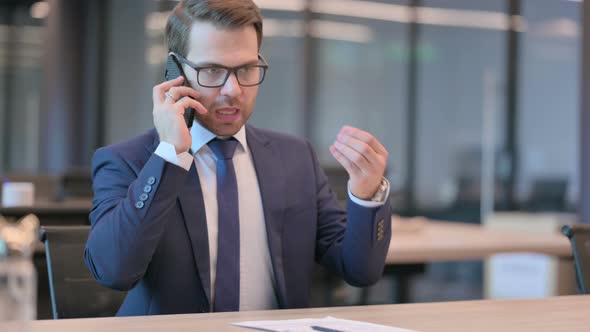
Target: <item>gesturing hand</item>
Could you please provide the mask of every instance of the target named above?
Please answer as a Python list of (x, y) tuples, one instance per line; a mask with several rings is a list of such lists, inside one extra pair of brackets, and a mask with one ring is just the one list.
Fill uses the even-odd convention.
[(344, 126), (340, 131), (334, 143), (330, 148), (330, 151), (334, 157), (348, 172), (350, 179), (349, 188), (352, 194), (359, 199), (368, 200), (372, 198), (379, 188), (380, 183), (385, 171), (388, 156), (388, 152), (382, 144), (373, 136), (368, 132), (349, 126)]

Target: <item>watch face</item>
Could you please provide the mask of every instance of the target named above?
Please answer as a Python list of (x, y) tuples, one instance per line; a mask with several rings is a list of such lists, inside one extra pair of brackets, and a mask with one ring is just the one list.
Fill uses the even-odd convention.
[(386, 192), (387, 187), (387, 183), (385, 179), (382, 179), (378, 190), (375, 194), (371, 200), (372, 201), (378, 202), (382, 202), (384, 200)]

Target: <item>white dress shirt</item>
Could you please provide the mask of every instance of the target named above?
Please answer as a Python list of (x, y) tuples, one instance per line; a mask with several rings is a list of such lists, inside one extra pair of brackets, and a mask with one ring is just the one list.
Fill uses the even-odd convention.
[[(271, 261), (267, 238), (264, 213), (258, 181), (251, 154), (248, 148), (245, 125), (233, 136), (239, 143), (233, 158), (238, 188), (240, 233), (240, 311), (253, 310), (266, 310), (278, 308), (276, 284)], [(190, 131), (192, 138), (191, 151), (195, 154), (192, 156), (186, 152), (177, 155), (173, 145), (162, 140), (154, 153), (169, 162), (189, 170), (194, 160), (200, 181), (206, 213), (209, 245), (211, 282), (211, 297), (214, 302), (214, 296), (218, 242), (218, 217), (216, 171), (216, 157), (206, 143), (217, 136), (195, 121)], [(384, 202), (363, 201), (353, 196), (349, 191), (350, 198), (356, 203), (366, 207), (373, 207), (382, 206)], [(387, 185), (387, 198), (389, 191), (389, 182)]]

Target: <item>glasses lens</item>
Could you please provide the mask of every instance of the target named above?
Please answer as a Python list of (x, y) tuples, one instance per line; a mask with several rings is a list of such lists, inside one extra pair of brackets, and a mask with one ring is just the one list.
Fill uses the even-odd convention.
[(219, 86), (223, 85), (228, 73), (227, 69), (214, 67), (207, 68), (201, 69), (198, 73), (198, 83), (203, 86)]
[[(210, 68), (203, 68), (198, 71), (198, 84), (205, 87), (219, 87), (224, 85), (228, 77), (228, 69), (216, 67), (212, 67)], [(239, 84), (243, 86), (250, 86), (259, 85), (264, 79), (266, 68), (262, 66), (246, 66), (236, 70), (235, 72)]]
[(238, 81), (242, 85), (248, 86), (253, 85), (257, 85), (261, 83), (264, 77), (264, 72), (265, 68), (260, 66), (245, 66), (247, 67), (240, 68), (237, 72)]

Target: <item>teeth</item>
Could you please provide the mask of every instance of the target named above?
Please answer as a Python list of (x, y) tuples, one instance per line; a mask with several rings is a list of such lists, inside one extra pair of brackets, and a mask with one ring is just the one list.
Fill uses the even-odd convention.
[(223, 115), (231, 115), (236, 113), (238, 111), (236, 110), (233, 110), (229, 111), (219, 111), (217, 112)]

